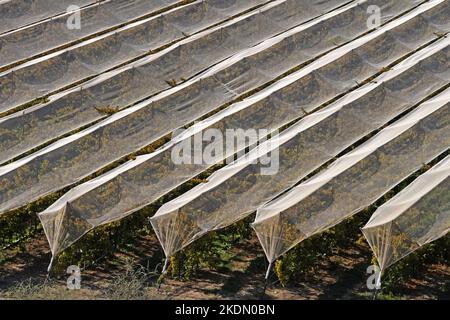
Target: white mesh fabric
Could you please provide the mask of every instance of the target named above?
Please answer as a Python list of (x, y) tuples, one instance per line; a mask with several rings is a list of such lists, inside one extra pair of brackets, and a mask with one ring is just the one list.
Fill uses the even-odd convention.
[(371, 204), (405, 178), (448, 149), (450, 133), (450, 88), (436, 97), (424, 103), (414, 111), (388, 127), (362, 145), (340, 158), (328, 168), (280, 197), (258, 209), (256, 218), (253, 226), (269, 261), (273, 261), (300, 242), (335, 225)]
[[(205, 233), (227, 226), (252, 212), (278, 194), (286, 190), (322, 164), (329, 160), (364, 136), (406, 110), (429, 94), (430, 83), (426, 75), (435, 72), (423, 70), (422, 65), (432, 65), (440, 55), (442, 48), (449, 49), (449, 41), (443, 41), (436, 46), (428, 58), (421, 51), (371, 83), (349, 94), (328, 107), (306, 117), (275, 139), (269, 140), (274, 150), (264, 146), (253, 151), (247, 159), (241, 159), (216, 172), (206, 183), (163, 205), (152, 219), (152, 223), (165, 251), (168, 256), (183, 248)], [(424, 81), (420, 86), (417, 82), (415, 88), (416, 96), (407, 102), (401, 99), (404, 90), (400, 84), (405, 84), (417, 71), (422, 74)], [(268, 149), (276, 152), (279, 162), (279, 168), (274, 175), (266, 175), (264, 169), (267, 165), (258, 154), (269, 153)], [(275, 113), (267, 110), (267, 114)], [(259, 160), (252, 164), (253, 159)], [(273, 109), (278, 108), (272, 104)], [(340, 68), (348, 70), (352, 68)]]
[(419, 177), (389, 201), (378, 208), (362, 231), (374, 252), (382, 271), (388, 267), (421, 247), (446, 235), (450, 229), (450, 203), (449, 199), (450, 181), (450, 156), (448, 156)]
[[(186, 32), (193, 33), (228, 19), (228, 15), (233, 15), (252, 6), (266, 2), (267, 0), (246, 1), (239, 6), (231, 3), (228, 9), (221, 5), (219, 13), (214, 14), (217, 10), (211, 6), (205, 7), (205, 3), (199, 0), (193, 3), (175, 8), (159, 15), (135, 22), (118, 29), (49, 55), (31, 61), (8, 70), (0, 75), (0, 83), (11, 89), (6, 99), (0, 100), (0, 111), (7, 111), (29, 102), (84, 79), (94, 76), (147, 54), (150, 50), (154, 50), (186, 37)], [(183, 16), (190, 28), (179, 29), (171, 22), (180, 17)], [(212, 13), (201, 18), (203, 11)]]
[[(96, 226), (119, 219), (155, 200), (175, 187), (206, 169), (208, 165), (175, 166), (171, 159), (171, 147), (169, 146), (163, 150), (153, 155), (141, 157), (110, 174), (105, 175), (96, 180), (80, 186), (72, 190), (42, 214), (44, 222), (49, 224), (52, 220), (48, 220), (45, 215), (56, 218), (55, 211), (67, 217), (78, 216), (77, 212), (83, 212), (83, 218), (79, 218), (88, 220), (87, 228), (79, 228), (77, 232), (72, 231), (70, 237), (64, 237), (64, 242), (59, 245), (51, 244), (56, 253), (86, 232)], [(281, 109), (279, 113), (258, 112), (259, 116), (255, 116), (255, 112), (251, 112), (252, 108), (264, 106), (271, 108), (275, 105), (266, 102), (274, 101), (267, 97), (274, 93), (287, 101), (295, 99), (297, 90), (306, 85), (305, 81), (298, 81), (307, 74), (322, 67), (327, 71), (332, 71), (327, 65), (350, 53), (353, 49), (361, 47), (358, 52), (362, 55), (373, 50), (373, 41), (395, 26), (388, 26), (359, 40), (357, 45), (348, 45), (320, 59), (305, 70), (299, 72), (275, 85), (261, 94), (251, 98), (208, 120), (195, 126), (191, 133), (202, 129), (202, 127), (229, 128), (255, 127), (270, 121), (275, 128), (294, 119), (296, 115), (289, 113), (292, 118), (282, 118), (278, 115), (283, 113)], [(419, 65), (421, 61), (428, 57), (433, 56), (428, 62), (432, 62), (435, 54), (448, 45), (443, 40), (428, 49), (428, 56), (421, 52), (404, 62), (399, 69), (390, 72), (390, 79), (415, 66), (425, 75), (427, 70)], [(425, 92), (424, 97), (430, 88), (428, 81), (423, 81), (422, 86), (416, 85), (416, 93)], [(357, 68), (361, 65), (356, 64), (356, 69), (367, 70), (360, 74), (362, 80), (372, 74), (370, 68)], [(336, 88), (331, 86), (326, 91), (333, 91), (337, 93), (342, 89), (341, 85)], [(296, 89), (281, 90), (293, 84), (297, 85)], [(328, 99), (325, 95), (322, 101), (315, 102), (319, 105)], [(353, 60), (349, 59), (349, 67), (344, 70), (350, 70)], [(394, 60), (398, 57), (394, 55), (389, 59)], [(65, 207), (70, 201), (70, 208)], [(418, 98), (413, 97), (411, 103)], [(298, 108), (299, 116), (302, 109)], [(111, 199), (105, 202), (105, 197)], [(72, 222), (66, 221), (68, 226)], [(66, 226), (65, 232), (70, 228)], [(104, 204), (99, 207), (98, 203)], [(440, 83), (436, 81), (435, 86)], [(364, 51), (364, 44), (367, 44)], [(258, 100), (263, 102), (258, 104)]]
[[(143, 59), (131, 65), (103, 75), (85, 84), (81, 87), (53, 97), (49, 103), (0, 119), (0, 131), (4, 137), (0, 144), (0, 163), (13, 158), (50, 140), (103, 117), (96, 109), (104, 107), (108, 105), (123, 108), (171, 87), (170, 80), (180, 83), (184, 79), (188, 79), (222, 59), (248, 46), (234, 37), (229, 30), (233, 26), (234, 32), (255, 29), (253, 20), (248, 18), (257, 15), (262, 15), (275, 6), (274, 2), (264, 10), (258, 11), (236, 19), (226, 24), (187, 39), (158, 54)], [(260, 72), (244, 87), (240, 90), (236, 90), (234, 83), (243, 76), (235, 73), (248, 69), (253, 70), (258, 61), (254, 61), (248, 67), (243, 61), (238, 67), (237, 62), (234, 58), (231, 62), (224, 61), (220, 66), (230, 66), (227, 70), (221, 71), (219, 82), (210, 73), (209, 78), (219, 89), (225, 92), (220, 101), (228, 101), (234, 97), (240, 92), (252, 89), (270, 79), (266, 74)], [(250, 49), (254, 56), (260, 51), (267, 53), (274, 51), (267, 44), (258, 46), (258, 51)], [(290, 63), (291, 68), (306, 60), (299, 52), (297, 60)], [(193, 89), (187, 88), (183, 90), (187, 96), (192, 95), (192, 91), (199, 91), (199, 87)], [(261, 54), (258, 63), (270, 61), (270, 56), (266, 57)], [(291, 31), (289, 35), (298, 33), (309, 26), (300, 27), (297, 32)], [(289, 34), (276, 38), (280, 41)], [(272, 77), (281, 74), (281, 70), (276, 72)], [(255, 36), (255, 41), (263, 40)], [(230, 88), (224, 88), (224, 84), (228, 84)], [(236, 24), (241, 27), (236, 30)], [(209, 88), (202, 88), (205, 92)], [(16, 86), (10, 82), (11, 87)]]
[[(138, 101), (148, 95), (171, 87), (165, 82), (173, 77), (188, 77), (202, 65), (193, 62), (189, 55), (181, 52), (200, 52), (212, 40), (206, 40), (204, 46), (193, 45), (194, 39), (169, 51), (147, 59), (133, 68), (128, 68), (123, 72), (106, 74), (84, 86), (82, 91), (77, 90), (59, 97), (43, 106), (34, 108), (24, 113), (18, 113), (0, 121), (0, 130), (3, 139), (0, 145), (0, 151), (7, 150), (9, 152), (0, 152), (0, 162), (9, 160), (53, 138), (103, 117), (96, 109), (107, 105), (120, 107)], [(186, 106), (183, 111), (185, 121), (189, 122), (231, 100), (237, 95), (253, 89), (285, 71), (309, 59), (307, 51), (312, 54), (306, 39), (312, 34), (311, 28), (320, 25), (329, 30), (320, 43), (326, 44), (330, 49), (333, 45), (330, 41), (336, 33), (331, 27), (335, 24), (334, 19), (340, 19), (341, 13), (334, 17), (332, 13), (323, 23), (314, 22), (263, 43), (254, 48), (225, 61), (200, 78), (208, 85), (202, 86), (198, 78), (194, 81), (188, 82), (169, 92), (174, 94), (173, 99), (165, 98), (161, 105), (169, 105), (180, 104), (180, 96), (188, 97), (182, 103)], [(396, 37), (395, 46), (389, 47), (395, 52), (405, 52), (410, 47), (415, 47), (435, 37), (434, 28), (430, 26), (412, 41), (405, 40), (407, 32), (401, 28), (386, 37)], [(140, 104), (135, 110), (152, 108), (149, 102), (160, 100), (167, 96), (163, 94)], [(434, 7), (443, 1), (435, 1), (416, 10), (409, 18)], [(349, 24), (350, 29), (361, 31), (360, 25), (361, 19), (355, 17), (355, 24)], [(365, 6), (355, 9), (360, 17), (365, 16)], [(321, 54), (325, 49), (324, 45), (320, 45), (321, 49), (315, 50), (313, 54)], [(288, 48), (290, 53), (281, 55), (279, 50)], [(183, 70), (165, 67), (183, 65)], [(166, 129), (167, 121), (163, 121), (160, 129)], [(408, 19), (404, 18), (397, 23), (407, 24)], [(301, 47), (291, 45), (294, 39), (299, 43)], [(369, 56), (372, 64), (376, 67), (376, 60)], [(158, 123), (153, 120), (153, 126), (157, 129)], [(346, 85), (355, 83), (347, 80)], [(155, 74), (159, 74), (160, 78), (154, 78)], [(354, 10), (348, 7), (341, 10)], [(205, 39), (199, 35), (198, 40)], [(205, 62), (211, 62), (206, 59), (201, 59)]]
[(18, 29), (45, 19), (53, 17), (66, 12), (69, 6), (74, 5), (81, 7), (89, 5), (95, 4), (96, 0), (61, 0), (57, 1), (51, 0), (7, 0), (0, 3), (0, 34)]
[(4, 67), (11, 64), (68, 44), (83, 38), (122, 24), (134, 19), (153, 13), (178, 2), (177, 0), (154, 0), (150, 1), (144, 0), (106, 0), (90, 6), (83, 7), (79, 12), (81, 16), (81, 28), (75, 28), (71, 30), (67, 26), (67, 21), (74, 12), (69, 12), (20, 29), (5, 33), (0, 35), (0, 67)]

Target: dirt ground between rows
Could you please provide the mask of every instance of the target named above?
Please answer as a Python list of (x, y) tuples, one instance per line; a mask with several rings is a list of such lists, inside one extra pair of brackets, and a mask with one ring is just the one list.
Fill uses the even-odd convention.
[[(9, 252), (10, 257), (0, 268), (0, 299), (114, 299), (118, 298), (141, 299), (286, 299), (290, 300), (313, 299), (373, 299), (374, 292), (367, 289), (366, 281), (368, 276), (366, 270), (371, 257), (369, 248), (365, 245), (355, 245), (351, 248), (342, 249), (338, 254), (324, 260), (317, 272), (301, 282), (292, 284), (288, 287), (283, 287), (272, 277), (265, 292), (263, 292), (266, 260), (256, 238), (244, 242), (234, 248), (231, 270), (222, 271), (202, 270), (192, 279), (188, 281), (165, 279), (159, 289), (156, 283), (157, 273), (147, 274), (142, 283), (127, 284), (131, 280), (122, 277), (131, 264), (139, 264), (152, 271), (156, 265), (159, 270), (162, 254), (156, 237), (149, 236), (141, 240), (134, 250), (118, 253), (111, 259), (99, 261), (95, 266), (90, 266), (83, 270), (80, 290), (67, 290), (66, 279), (47, 278), (47, 266), (50, 260), (50, 254), (46, 240), (41, 234), (27, 243), (23, 249)], [(430, 265), (424, 273), (401, 286), (399, 295), (393, 296), (377, 296), (382, 299), (450, 299), (450, 294), (441, 288), (449, 288), (450, 274), (450, 265)], [(125, 295), (117, 296), (116, 291), (124, 291)]]

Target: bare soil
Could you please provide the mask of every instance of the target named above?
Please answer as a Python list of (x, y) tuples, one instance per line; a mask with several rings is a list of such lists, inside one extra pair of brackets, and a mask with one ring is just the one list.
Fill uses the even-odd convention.
[[(367, 277), (366, 270), (371, 258), (369, 247), (356, 244), (351, 248), (341, 249), (337, 255), (326, 258), (314, 274), (301, 282), (292, 284), (288, 287), (282, 287), (272, 276), (265, 292), (263, 288), (265, 283), (264, 276), (267, 263), (256, 238), (251, 239), (240, 244), (233, 249), (234, 255), (231, 268), (223, 272), (211, 270), (201, 270), (192, 280), (184, 281), (166, 278), (158, 289), (156, 282), (161, 267), (162, 253), (155, 235), (143, 238), (135, 248), (126, 252), (119, 252), (112, 258), (100, 260), (96, 265), (89, 266), (82, 270), (82, 282), (80, 290), (68, 290), (66, 284), (66, 279), (47, 278), (47, 268), (50, 258), (47, 241), (43, 235), (38, 235), (20, 248), (14, 248), (5, 253), (9, 257), (0, 267), (0, 299), (105, 299), (118, 298), (110, 292), (125, 292), (125, 298), (142, 299), (285, 299), (290, 300), (313, 299), (372, 299), (375, 293), (367, 289), (366, 282)], [(449, 287), (450, 275), (450, 265), (430, 265), (424, 273), (402, 285), (397, 296), (378, 296), (379, 299), (450, 299), (450, 293), (444, 290)], [(123, 288), (123, 282), (118, 281), (129, 269), (131, 265), (141, 265), (151, 271), (138, 288)]]

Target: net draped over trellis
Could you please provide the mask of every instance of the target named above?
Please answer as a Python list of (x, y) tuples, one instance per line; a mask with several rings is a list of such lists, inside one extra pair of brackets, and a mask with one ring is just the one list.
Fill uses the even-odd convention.
[(378, 208), (362, 230), (376, 257), (382, 271), (391, 265), (427, 244), (446, 235), (450, 229), (450, 178), (450, 156), (448, 156), (420, 176), (393, 198)]
[[(122, 219), (174, 192), (203, 173), (209, 177), (160, 207), (150, 221), (167, 258), (208, 233), (231, 225), (255, 212), (254, 229), (270, 264), (297, 244), (332, 227), (368, 207), (420, 169), (426, 172), (375, 212), (363, 231), (383, 269), (415, 250), (449, 232), (448, 199), (448, 157), (430, 169), (427, 164), (448, 155), (450, 136), (450, 0), (189, 0), (144, 0), (60, 1), (54, 4), (47, 0), (0, 0), (0, 215), (5, 219), (30, 204), (49, 200), (58, 192), (66, 192), (38, 215), (54, 257), (79, 240), (91, 230)], [(67, 19), (79, 13), (82, 29), (68, 30)], [(379, 10), (380, 25), (373, 22), (374, 8)], [(229, 130), (235, 143), (230, 149)], [(257, 135), (239, 138), (240, 133)]]
[[(0, 119), (0, 131), (4, 138), (0, 143), (0, 151), (8, 150), (8, 152), (0, 152), (0, 162), (6, 161), (59, 136), (104, 117), (98, 110), (107, 105), (120, 109), (168, 89), (176, 83), (180, 83), (181, 79), (189, 79), (210, 66), (240, 50), (247, 49), (276, 32), (280, 31), (278, 27), (261, 33), (259, 28), (268, 24), (260, 22), (266, 12), (270, 12), (276, 3), (272, 3), (266, 10), (257, 11), (231, 21), (216, 28), (203, 32), (178, 43), (160, 53), (148, 57), (94, 79), (78, 88), (54, 97), (47, 104)], [(225, 91), (221, 101), (227, 101), (240, 93), (253, 89), (271, 78), (263, 74), (255, 75), (253, 81), (240, 91), (234, 83), (240, 79), (236, 71), (249, 69), (244, 61), (239, 65), (233, 60), (234, 64), (219, 74), (221, 81), (214, 80), (213, 75), (208, 77), (218, 90)], [(262, 62), (275, 62), (281, 58), (274, 54), (276, 50), (262, 45), (258, 47)], [(208, 87), (202, 88), (194, 81), (195, 86), (182, 89), (177, 95), (195, 96), (200, 94), (199, 89), (213, 91)], [(323, 19), (327, 19), (327, 15), (307, 25), (289, 32), (289, 34), (297, 34), (311, 25), (315, 25)], [(285, 65), (288, 69), (307, 59), (299, 54), (297, 60)], [(237, 35), (247, 32), (246, 43), (235, 40)], [(221, 63), (221, 66), (226, 66), (232, 62)], [(282, 40), (286, 35), (278, 37)], [(258, 53), (252, 51), (254, 57)], [(231, 87), (225, 88), (228, 83)], [(173, 104), (178, 101), (169, 101)]]
[[(207, 169), (212, 163), (188, 164), (174, 164), (172, 155), (175, 149), (190, 142), (192, 137), (209, 129), (218, 130), (224, 136), (224, 129), (270, 128), (275, 129), (303, 114), (301, 108), (284, 109), (282, 101), (301, 101), (297, 90), (305, 86), (303, 71), (287, 79), (288, 86), (284, 83), (277, 85), (202, 122), (198, 123), (156, 153), (140, 157), (124, 166), (93, 181), (80, 185), (65, 195), (39, 216), (46, 220), (44, 225), (53, 224), (63, 215), (68, 221), (65, 222), (66, 228), (49, 238), (54, 252), (59, 252), (92, 228), (121, 218), (153, 202), (163, 195)], [(436, 68), (429, 69), (437, 60), (442, 61), (441, 54), (446, 58), (450, 52), (448, 40), (443, 40), (414, 55), (372, 84), (356, 92), (327, 110), (319, 113), (319, 117), (311, 116), (307, 123), (317, 122), (314, 133), (316, 148), (326, 142), (333, 142), (336, 154), (363, 135), (407, 109), (450, 80), (450, 74), (436, 72)], [(233, 221), (245, 214), (235, 210), (234, 215), (225, 214), (222, 208), (217, 208), (217, 216), (209, 211), (197, 216), (198, 224), (208, 224), (209, 228), (203, 228), (203, 233), (217, 228)], [(405, 79), (418, 72), (422, 74), (424, 80), (414, 85), (415, 95), (408, 100), (394, 98), (401, 96), (405, 91), (404, 87), (396, 88), (397, 83), (404, 83)], [(352, 46), (348, 46), (316, 62), (317, 66), (310, 66), (314, 70), (321, 70), (320, 66), (328, 66), (329, 58), (338, 59), (351, 51)], [(160, 234), (159, 226), (165, 224), (165, 219), (174, 213), (164, 206), (152, 221), (158, 234)], [(333, 129), (339, 130), (341, 140), (330, 140), (327, 134), (323, 142), (318, 140), (317, 135), (331, 125), (331, 121)], [(339, 92), (341, 87), (334, 87), (323, 80), (317, 89), (321, 92)], [(199, 234), (191, 238), (178, 229), (172, 229), (171, 232), (181, 239), (187, 238), (183, 245), (194, 240)], [(356, 119), (347, 115), (357, 113), (361, 127), (350, 130), (348, 125)], [(331, 146), (325, 146), (328, 152), (319, 157), (315, 154), (314, 159), (329, 159)], [(325, 95), (315, 102), (319, 106), (332, 96)], [(290, 162), (305, 163), (299, 154), (295, 160), (291, 155)], [(215, 162), (223, 160), (236, 151), (231, 149), (232, 153), (224, 153)], [(368, 67), (366, 73), (362, 72), (361, 81), (372, 74)], [(72, 220), (85, 220), (89, 222), (83, 225), (72, 223)], [(344, 105), (348, 105), (353, 101), (353, 106), (346, 106), (351, 110), (338, 112)], [(209, 197), (203, 204), (207, 209), (211, 205)], [(165, 250), (173, 253), (183, 246)], [(210, 147), (218, 147), (224, 141), (218, 141)], [(368, 43), (368, 39), (360, 39), (361, 43)], [(378, 114), (372, 109), (379, 106)], [(341, 69), (341, 65), (337, 63), (336, 68)], [(284, 98), (274, 100), (273, 96)], [(331, 118), (324, 121), (324, 115)], [(230, 199), (235, 205), (237, 199)], [(195, 154), (190, 154), (190, 159), (194, 158)], [(229, 194), (229, 190), (224, 190), (224, 194)], [(376, 99), (377, 94), (383, 101)], [(188, 212), (194, 209), (183, 209)], [(275, 112), (279, 107), (281, 112)], [(367, 103), (370, 98), (373, 102)]]
[[(433, 88), (430, 83), (436, 84), (435, 89), (439, 88), (438, 83), (447, 84), (450, 79), (450, 74), (443, 73), (444, 79), (431, 83), (428, 76), (437, 74), (434, 68), (427, 71), (423, 66), (433, 65), (437, 58), (439, 61), (444, 47), (445, 57), (450, 53), (449, 41), (444, 41), (437, 44), (431, 51), (428, 47), (428, 59), (425, 52), (419, 52), (371, 83), (349, 94), (344, 98), (326, 108), (306, 117), (271, 142), (272, 148), (264, 146), (262, 150), (271, 149), (267, 152), (266, 159), (273, 151), (278, 160), (275, 174), (267, 174), (267, 165), (257, 149), (246, 159), (239, 160), (215, 173), (206, 183), (163, 205), (151, 221), (165, 251), (168, 256), (180, 250), (207, 232), (227, 226), (251, 213), (275, 196), (281, 193), (364, 136), (394, 118), (426, 97)], [(423, 80), (411, 88), (405, 86), (405, 79), (418, 72), (423, 76)], [(415, 96), (403, 101), (405, 90), (414, 90)], [(252, 163), (253, 159), (257, 159), (256, 163)]]
[[(9, 89), (3, 93), (3, 97), (0, 101), (0, 112), (12, 110), (39, 97), (44, 96), (78, 81), (94, 76), (140, 57), (150, 54), (154, 50), (159, 49), (172, 43), (184, 39), (187, 35), (192, 34), (219, 23), (223, 23), (230, 17), (268, 1), (258, 0), (235, 3), (227, 2), (217, 7), (218, 3), (211, 2), (205, 7), (205, 2), (199, 1), (172, 9), (159, 15), (135, 22), (118, 29), (80, 43), (63, 50), (42, 57), (8, 70), (0, 74), (0, 84)], [(261, 8), (261, 15), (268, 9)], [(276, 4), (271, 4), (265, 7), (272, 7)], [(134, 62), (129, 68), (139, 62)], [(181, 17), (184, 23), (180, 23)]]
[[(146, 146), (177, 129), (220, 107), (236, 98), (238, 87), (233, 87), (236, 77), (234, 73), (229, 73), (222, 63), (214, 67), (204, 74), (181, 85), (163, 92), (150, 99), (115, 114), (103, 121), (80, 132), (64, 138), (37, 152), (10, 164), (0, 168), (0, 180), (5, 182), (0, 188), (0, 193), (3, 200), (0, 204), (0, 212), (14, 209), (36, 199), (74, 183), (114, 161)], [(359, 33), (367, 23), (361, 16), (352, 15), (349, 23), (335, 30), (349, 28)], [(69, 118), (73, 123), (76, 116), (84, 116), (81, 110), (72, 110)], [(266, 65), (259, 62), (253, 67), (257, 70)], [(247, 85), (240, 85), (242, 91), (248, 91)], [(49, 124), (46, 128), (50, 130), (53, 126)], [(309, 48), (308, 42), (302, 44)], [(364, 10), (360, 14), (367, 15)], [(188, 68), (188, 63), (182, 66)], [(219, 77), (216, 72), (222, 72)], [(329, 44), (330, 49), (335, 45)], [(405, 17), (400, 21), (407, 21)], [(248, 58), (245, 62), (252, 61)], [(224, 64), (229, 64), (228, 59)], [(407, 39), (402, 43), (408, 43)], [(410, 40), (415, 43), (415, 39)]]
[(373, 203), (384, 194), (413, 173), (448, 149), (450, 141), (450, 88), (426, 102), (412, 112), (386, 128), (365, 143), (338, 159), (327, 169), (299, 185), (280, 197), (259, 208), (253, 226), (269, 261), (272, 262), (302, 241), (312, 236), (328, 229)]
[[(0, 35), (0, 68), (43, 53), (79, 40), (79, 39), (99, 33), (132, 20), (151, 14), (171, 5), (177, 4), (178, 0), (154, 0), (150, 1), (146, 0), (106, 0), (82, 8), (78, 11), (70, 11), (66, 13), (17, 30), (6, 33)], [(69, 28), (68, 26), (75, 17), (75, 13), (79, 14), (80, 20), (80, 25)]]
[(96, 0), (60, 0), (56, 1), (52, 0), (6, 0), (0, 3), (0, 34), (18, 29), (27, 25), (38, 22), (42, 20), (50, 18), (66, 12), (68, 7), (74, 5), (80, 7), (91, 5), (96, 3)]

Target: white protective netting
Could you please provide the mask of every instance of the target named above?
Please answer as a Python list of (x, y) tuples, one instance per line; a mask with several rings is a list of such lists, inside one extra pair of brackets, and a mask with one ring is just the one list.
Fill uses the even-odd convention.
[(272, 262), (302, 241), (332, 227), (355, 214), (373, 203), (388, 191), (424, 165), (448, 150), (450, 143), (450, 88), (426, 102), (410, 113), (386, 128), (369, 140), (349, 153), (341, 157), (326, 169), (281, 196), (258, 209), (256, 218), (253, 225), (268, 260)]
[[(39, 215), (45, 230), (53, 230), (47, 234), (53, 253), (56, 254), (74, 242), (85, 233), (94, 227), (117, 220), (153, 202), (163, 195), (205, 170), (212, 164), (219, 162), (234, 153), (235, 149), (230, 150), (222, 145), (224, 140), (203, 141), (211, 149), (224, 150), (213, 156), (213, 162), (188, 162), (184, 164), (176, 164), (172, 155), (191, 142), (192, 137), (202, 139), (203, 135), (213, 128), (216, 137), (224, 137), (228, 129), (265, 129), (271, 131), (303, 115), (303, 108), (314, 109), (343, 90), (345, 86), (345, 81), (339, 82), (336, 77), (330, 78), (327, 74), (337, 74), (333, 70), (346, 70), (353, 75), (354, 79), (361, 81), (371, 76), (375, 71), (369, 67), (360, 67), (365, 64), (370, 65), (369, 53), (374, 52), (381, 35), (385, 35), (390, 28), (386, 27), (371, 35), (366, 36), (321, 58), (303, 70), (288, 77), (264, 91), (213, 116), (202, 122), (198, 123), (178, 136), (170, 143), (155, 153), (139, 157), (119, 168), (94, 180), (78, 186), (66, 194), (45, 211)], [(358, 91), (325, 112), (307, 117), (295, 130), (300, 130), (306, 125), (316, 124), (316, 129), (310, 137), (314, 137), (328, 127), (331, 121), (324, 121), (325, 114), (331, 117), (334, 112), (339, 120), (333, 119), (334, 129), (341, 131), (340, 139), (334, 147), (337, 152), (356, 139), (355, 134), (364, 135), (424, 98), (434, 89), (448, 83), (450, 76), (443, 71), (437, 72), (436, 61), (445, 64), (448, 54), (441, 51), (448, 48), (450, 39), (436, 43), (412, 56), (374, 83)], [(191, 214), (194, 223), (211, 226), (203, 229), (203, 233), (236, 220), (247, 212), (236, 211), (232, 213), (227, 211), (205, 212), (212, 207), (208, 201), (203, 214)], [(152, 222), (159, 235), (168, 218), (175, 220), (176, 212), (170, 208), (172, 204), (163, 206)], [(394, 98), (406, 93), (405, 87), (395, 85), (416, 74), (421, 74), (424, 80), (414, 85), (415, 96), (405, 100)], [(354, 117), (347, 118), (348, 114), (355, 113), (355, 109), (366, 121), (356, 130), (344, 132), (347, 126), (346, 120), (355, 121)], [(374, 103), (367, 104), (368, 99), (361, 99), (352, 106), (347, 106), (350, 111), (338, 113), (339, 109), (382, 86), (386, 87), (372, 95)], [(182, 245), (193, 240), (181, 230), (175, 229), (170, 232), (183, 240)], [(385, 57), (385, 65), (397, 59), (401, 51)], [(309, 74), (313, 74), (320, 80), (308, 91), (310, 81)], [(65, 219), (63, 229), (54, 230), (54, 225)], [(309, 101), (311, 90), (322, 93)], [(189, 155), (182, 154), (194, 160), (196, 150), (192, 148)], [(181, 247), (167, 249), (164, 243), (165, 250), (172, 253)], [(363, 59), (349, 59), (348, 55), (352, 57), (367, 57)], [(177, 204), (185, 201), (183, 196), (181, 200), (173, 200)], [(243, 142), (236, 149), (240, 150), (245, 147)], [(379, 106), (378, 113), (371, 109)], [(220, 198), (214, 196), (216, 205)], [(378, 55), (374, 58), (380, 63)], [(191, 193), (186, 198), (192, 199)], [(345, 73), (342, 80), (349, 75)], [(208, 213), (210, 218), (204, 219)], [(380, 102), (384, 97), (386, 102)], [(332, 61), (334, 67), (329, 66)], [(327, 135), (327, 142), (331, 141)]]
[[(275, 2), (263, 11), (256, 12), (234, 20), (225, 25), (190, 38), (164, 51), (125, 68), (103, 75), (75, 90), (56, 96), (47, 104), (16, 113), (0, 120), (0, 163), (11, 159), (46, 142), (105, 116), (97, 110), (106, 106), (122, 108), (162, 91), (171, 88), (170, 80), (179, 83), (232, 54), (253, 44), (276, 32), (278, 28), (263, 33), (259, 32), (261, 26), (265, 27), (267, 23), (262, 24), (260, 20), (264, 19), (264, 13), (275, 9)], [(312, 34), (312, 29), (321, 22), (336, 19), (349, 10), (356, 7), (357, 2), (307, 24), (253, 48), (249, 48), (239, 55), (222, 62), (215, 70), (200, 78), (206, 79), (210, 86), (202, 87), (197, 79), (189, 82), (172, 91), (179, 96), (194, 97), (184, 103), (194, 104), (188, 110), (194, 109), (201, 111), (206, 109), (205, 113), (231, 100), (241, 93), (251, 90), (285, 71), (311, 58), (313, 54), (320, 53), (326, 48), (331, 49), (333, 44), (329, 41), (333, 34), (323, 39), (324, 47), (311, 50), (306, 57), (304, 53), (308, 48), (301, 50), (301, 44), (291, 48), (291, 60), (283, 62), (279, 52), (279, 47), (272, 44), (282, 43), (286, 46), (291, 46), (291, 41), (302, 37), (306, 39)], [(215, 91), (215, 104), (210, 106), (206, 91)], [(246, 32), (246, 45), (238, 40), (240, 34)], [(144, 101), (139, 109), (152, 107)], [(177, 102), (175, 97), (174, 101), (165, 100), (170, 106)], [(264, 66), (279, 66), (265, 71)], [(165, 128), (167, 124), (163, 123), (159, 125)], [(432, 32), (427, 37), (434, 36)]]
[[(0, 35), (0, 68), (65, 45), (72, 43), (81, 39), (123, 24), (135, 19), (146, 16), (172, 5), (176, 4), (179, 0), (106, 0), (90, 6), (86, 6), (77, 11), (71, 11), (53, 18), (49, 19)], [(71, 24), (75, 15), (79, 15), (80, 19), (80, 26), (68, 28), (68, 23)]]
[(415, 180), (392, 199), (377, 209), (362, 231), (377, 258), (382, 272), (391, 265), (423, 246), (444, 236), (450, 231), (450, 156), (448, 156)]
[[(170, 43), (185, 38), (187, 34), (191, 34), (226, 20), (230, 17), (268, 1), (269, 0), (257, 0), (241, 2), (223, 2), (219, 7), (213, 2), (206, 5), (204, 1), (198, 0), (193, 3), (175, 8), (159, 15), (136, 22), (105, 34), (52, 54), (31, 61), (8, 70), (0, 74), (0, 85), (5, 87), (3, 99), (0, 99), (0, 112), (14, 109), (21, 105), (87, 78), (91, 77), (146, 54), (151, 50), (157, 49)], [(185, 21), (183, 25), (177, 25), (180, 20)]]
[[(341, 39), (346, 30), (351, 30), (357, 35), (365, 31), (367, 15), (366, 10), (367, 2), (363, 0), (364, 4), (356, 7), (354, 3), (344, 7), (308, 24), (298, 27), (227, 59), (202, 75), (164, 92), (131, 108), (115, 115), (116, 123), (110, 123), (109, 127), (120, 126), (123, 121), (128, 121), (130, 125), (141, 126), (145, 122), (152, 123), (153, 133), (163, 135), (231, 101), (239, 95), (254, 89), (286, 71), (332, 48), (338, 34)], [(198, 41), (191, 40), (125, 71), (103, 76), (87, 85), (45, 105), (12, 115), (0, 121), (0, 164), (63, 134), (105, 116), (96, 109), (106, 106), (124, 106), (168, 87), (167, 79), (188, 77), (201, 70), (202, 63), (212, 63), (227, 50), (204, 50), (208, 48), (216, 48), (228, 27), (211, 32), (206, 38), (198, 34)], [(404, 26), (387, 35), (384, 41), (394, 38), (395, 46), (388, 46), (395, 52), (404, 52), (423, 44), (436, 36), (435, 32), (443, 29), (434, 26), (445, 26), (446, 21), (440, 24), (428, 22), (429, 17), (434, 17), (443, 3), (443, 0), (435, 0), (418, 8), (406, 18), (399, 19)], [(253, 19), (229, 25), (235, 35), (250, 29)], [(154, 135), (143, 132), (142, 136), (134, 139), (134, 143), (149, 143)], [(326, 31), (322, 39), (313, 42), (309, 41), (318, 28)], [(423, 32), (412, 38), (408, 33), (409, 27), (423, 28)], [(353, 17), (352, 21), (340, 27), (335, 27), (341, 19), (345, 20), (348, 15)], [(395, 14), (389, 8), (399, 9), (396, 6), (388, 6), (384, 12), (389, 16)], [(414, 19), (418, 14), (434, 7), (431, 14), (424, 13), (418, 18)], [(231, 39), (227, 36), (224, 40), (229, 49)], [(124, 139), (125, 148), (132, 146)], [(197, 55), (200, 59), (191, 59)], [(170, 115), (166, 110), (173, 110)]]
[[(324, 109), (306, 117), (280, 135), (252, 151), (249, 155), (221, 169), (210, 177), (206, 183), (163, 205), (151, 220), (154, 228), (167, 256), (177, 252), (207, 232), (225, 227), (246, 216), (280, 193), (291, 187), (314, 170), (334, 157), (365, 135), (381, 126), (427, 96), (435, 86), (429, 83), (435, 81), (430, 76), (436, 74), (434, 70), (425, 68), (439, 60), (442, 49), (449, 51), (450, 40), (436, 46), (427, 59), (422, 51), (376, 79), (376, 83), (371, 83), (351, 93)], [(422, 75), (423, 79), (409, 87), (416, 74)], [(409, 94), (409, 90), (416, 92), (413, 98), (402, 99)], [(437, 81), (448, 84), (450, 77), (448, 73), (446, 82)], [(340, 68), (350, 71), (352, 68)], [(265, 113), (273, 113), (265, 109)]]
[(0, 1), (0, 34), (20, 28), (30, 24), (38, 22), (45, 19), (53, 17), (66, 12), (69, 6), (75, 5), (81, 8), (88, 5), (94, 4), (97, 0), (57, 0), (59, 1), (51, 0), (7, 0), (3, 1)]

